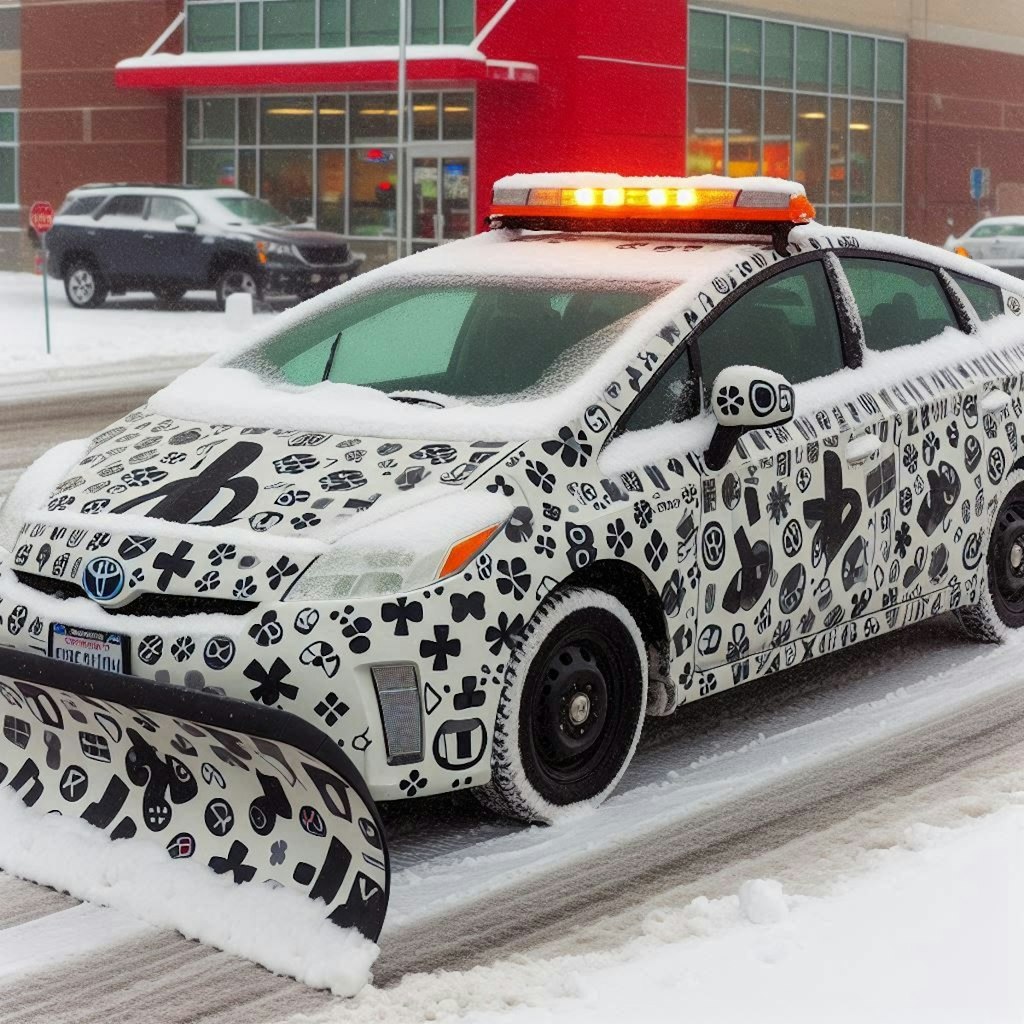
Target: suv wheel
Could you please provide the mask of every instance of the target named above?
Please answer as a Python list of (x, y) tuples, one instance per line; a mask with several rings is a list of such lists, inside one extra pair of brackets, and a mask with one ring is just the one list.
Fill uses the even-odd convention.
[(66, 295), (71, 305), (77, 308), (95, 308), (103, 304), (108, 294), (109, 289), (92, 262), (82, 259), (74, 259), (66, 266), (63, 276)]
[(974, 638), (986, 642), (1002, 642), (1014, 631), (1024, 626), (1024, 470), (1017, 470), (1007, 475), (1005, 494), (992, 524), (987, 554), (987, 574), (981, 588), (981, 595), (977, 604), (955, 610), (955, 614), (968, 633)]
[(636, 622), (622, 602), (597, 589), (572, 588), (550, 596), (535, 614), (510, 658), (494, 728), (491, 784), (474, 790), (485, 804), (502, 815), (528, 821), (550, 823), (565, 815), (567, 810), (599, 805), (614, 789), (633, 756), (643, 724), (648, 680), (646, 647)]
[(232, 294), (239, 293), (247, 293), (251, 295), (254, 302), (260, 298), (260, 289), (256, 277), (251, 271), (238, 268), (224, 270), (217, 279), (216, 287), (217, 303), (220, 310), (225, 310), (227, 297)]

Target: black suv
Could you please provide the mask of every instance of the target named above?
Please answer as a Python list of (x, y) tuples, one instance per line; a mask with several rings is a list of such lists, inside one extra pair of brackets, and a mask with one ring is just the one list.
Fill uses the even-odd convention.
[(101, 305), (109, 293), (122, 294), (129, 290), (151, 290), (163, 304), (173, 304), (191, 289), (215, 290), (220, 308), (232, 292), (248, 292), (256, 299), (268, 295), (293, 295), (304, 299), (354, 276), (365, 256), (352, 252), (343, 237), (292, 223), (265, 201), (235, 189), (150, 185), (85, 185), (68, 193), (47, 239), (49, 274), (62, 279), (71, 305), (87, 309)]

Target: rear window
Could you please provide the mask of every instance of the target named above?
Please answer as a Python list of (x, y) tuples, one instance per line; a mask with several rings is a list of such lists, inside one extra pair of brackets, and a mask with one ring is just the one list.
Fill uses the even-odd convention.
[(984, 321), (999, 315), (1003, 312), (1003, 303), (1001, 290), (997, 287), (957, 273), (950, 273), (952, 277), (964, 293), (976, 312), (979, 320)]
[(102, 195), (90, 195), (86, 196), (68, 197), (59, 211), (59, 215), (71, 215), (78, 216), (91, 214), (100, 206), (106, 197)]
[(111, 198), (100, 214), (101, 218), (116, 216), (141, 217), (145, 205), (146, 197), (142, 195), (119, 195)]
[(875, 351), (884, 351), (925, 341), (939, 334), (947, 327), (959, 328), (953, 310), (938, 275), (930, 269), (892, 261), (864, 258), (840, 257), (840, 263), (847, 278), (862, 321), (867, 349)]

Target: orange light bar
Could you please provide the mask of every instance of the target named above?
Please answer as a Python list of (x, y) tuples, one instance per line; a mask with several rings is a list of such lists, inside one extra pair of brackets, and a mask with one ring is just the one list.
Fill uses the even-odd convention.
[(599, 221), (602, 217), (620, 220), (755, 222), (804, 224), (814, 219), (815, 210), (804, 194), (757, 188), (669, 188), (653, 186), (647, 187), (608, 187), (495, 189), (491, 213), (494, 218), (528, 218), (532, 223), (548, 218), (555, 220)]

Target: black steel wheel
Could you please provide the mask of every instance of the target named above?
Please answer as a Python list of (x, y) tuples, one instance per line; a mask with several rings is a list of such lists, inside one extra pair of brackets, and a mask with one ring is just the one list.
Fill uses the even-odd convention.
[(510, 662), (496, 721), (492, 754), (492, 783), (479, 794), (485, 803), (504, 814), (524, 820), (553, 821), (561, 809), (580, 804), (597, 805), (611, 793), (632, 757), (642, 727), (647, 693), (647, 652), (635, 620), (620, 601), (601, 591), (576, 588), (550, 597), (536, 612)]

